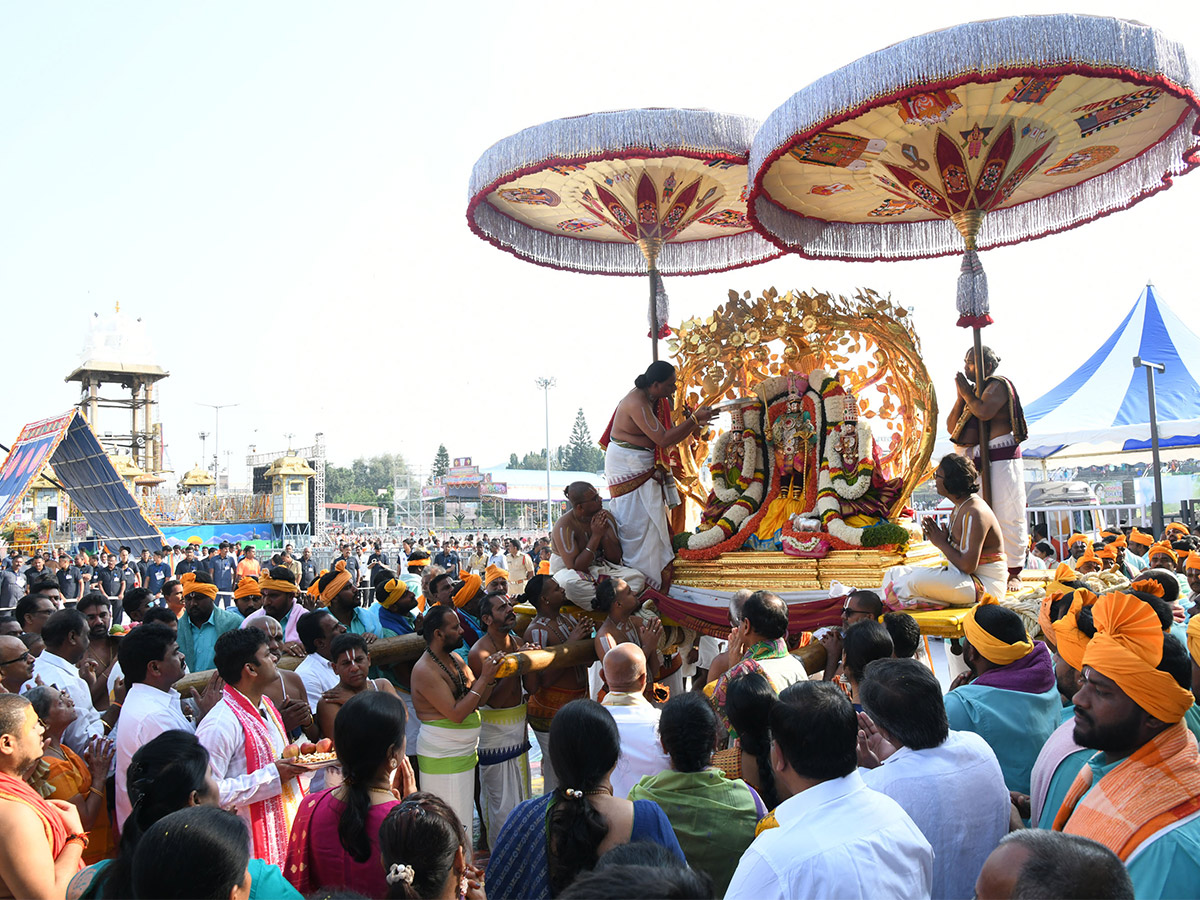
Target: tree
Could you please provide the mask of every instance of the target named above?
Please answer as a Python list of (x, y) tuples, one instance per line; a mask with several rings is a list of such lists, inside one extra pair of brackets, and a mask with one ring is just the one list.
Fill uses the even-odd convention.
[(326, 494), (328, 502), (339, 503), (356, 503), (391, 508), (393, 504), (394, 485), (397, 478), (403, 478), (407, 471), (407, 466), (402, 454), (383, 454), (371, 457), (354, 459), (349, 467), (326, 465)]
[(432, 467), (432, 478), (444, 477), (450, 467), (450, 458), (447, 449), (444, 444), (440, 444)]
[(565, 450), (564, 468), (575, 471), (595, 472), (603, 467), (603, 453), (592, 439), (582, 408), (579, 408), (568, 444)]

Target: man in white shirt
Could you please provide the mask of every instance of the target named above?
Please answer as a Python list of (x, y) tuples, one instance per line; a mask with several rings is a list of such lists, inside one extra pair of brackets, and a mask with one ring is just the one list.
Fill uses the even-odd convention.
[(1011, 802), (996, 755), (979, 734), (949, 730), (940, 684), (929, 669), (914, 659), (879, 659), (867, 664), (858, 692), (865, 713), (858, 718), (869, 740), (859, 753), (860, 774), (868, 786), (894, 799), (914, 821), (934, 849), (933, 896), (939, 898), (971, 898), (977, 873), (1009, 829)]
[(670, 768), (670, 760), (662, 748), (658, 733), (660, 710), (651, 705), (644, 695), (647, 679), (646, 657), (640, 646), (632, 642), (625, 642), (609, 650), (604, 657), (603, 668), (609, 691), (602, 701), (617, 725), (621, 740), (621, 753), (611, 779), (614, 797), (625, 798), (632, 787), (645, 775), (653, 775)]
[(145, 622), (120, 640), (118, 659), (129, 685), (116, 735), (115, 774), (116, 795), (115, 802), (118, 827), (123, 827), (132, 808), (127, 789), (126, 774), (134, 753), (152, 739), (170, 729), (195, 733), (195, 726), (182, 714), (181, 696), (172, 686), (183, 675), (184, 657), (178, 646), (174, 631), (163, 624)]
[(78, 754), (83, 755), (92, 737), (102, 737), (115, 723), (120, 711), (120, 704), (112, 704), (102, 716), (93, 706), (92, 689), (99, 672), (99, 664), (93, 659), (84, 660), (90, 643), (88, 622), (82, 614), (71, 608), (53, 613), (47, 620), (41, 632), (46, 647), (34, 662), (32, 679), (22, 687), (22, 692), (32, 689), (39, 677), (43, 685), (56, 687), (70, 696), (76, 708), (76, 719), (66, 728), (62, 741)]
[(329, 649), (334, 638), (346, 631), (346, 627), (341, 623), (325, 608), (303, 614), (297, 625), (297, 634), (307, 654), (295, 670), (303, 682), (312, 711), (315, 716), (317, 704), (324, 692), (338, 686), (340, 679), (333, 669)]
[(789, 687), (770, 711), (769, 722), (773, 739), (770, 755), (779, 793), (788, 797), (773, 812), (779, 826), (762, 831), (742, 857), (725, 896), (765, 899), (769, 898), (930, 898), (932, 884), (933, 850), (918, 828), (894, 800), (866, 786), (856, 767), (858, 722), (851, 702), (839, 688), (827, 682), (803, 681)]
[(217, 639), (215, 658), (217, 671), (226, 684), (222, 698), (200, 724), (195, 734), (210, 754), (210, 764), (219, 789), (220, 805), (234, 810), (247, 824), (252, 838), (252, 855), (273, 865), (283, 865), (291, 822), (303, 794), (297, 778), (305, 769), (278, 759), (288, 742), (280, 716), (271, 701), (263, 697), (263, 690), (279, 676), (264, 632), (254, 627), (228, 631)]

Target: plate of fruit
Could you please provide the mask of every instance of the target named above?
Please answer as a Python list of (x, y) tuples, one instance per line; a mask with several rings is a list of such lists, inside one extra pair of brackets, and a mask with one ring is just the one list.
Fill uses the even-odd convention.
[(326, 738), (316, 742), (290, 743), (282, 752), (281, 761), (293, 764), (308, 769), (313, 770), (339, 764), (337, 756), (333, 749), (333, 744), (330, 739)]

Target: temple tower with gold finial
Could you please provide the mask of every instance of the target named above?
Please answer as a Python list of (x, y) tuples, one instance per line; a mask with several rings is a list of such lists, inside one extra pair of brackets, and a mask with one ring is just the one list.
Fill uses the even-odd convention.
[[(170, 374), (153, 363), (152, 345), (141, 319), (122, 314), (118, 302), (112, 314), (95, 313), (88, 330), (79, 364), (64, 380), (81, 384), (81, 392), (77, 406), (110, 456), (127, 455), (135, 467), (154, 477), (164, 470), (161, 424), (156, 419), (155, 385)], [(118, 388), (122, 393), (101, 394), (105, 385)]]

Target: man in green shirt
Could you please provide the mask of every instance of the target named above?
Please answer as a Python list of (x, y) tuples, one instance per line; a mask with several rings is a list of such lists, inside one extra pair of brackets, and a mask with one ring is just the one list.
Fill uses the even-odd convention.
[(220, 635), (239, 627), (243, 620), (239, 614), (215, 606), (217, 588), (208, 572), (188, 572), (182, 576), (184, 615), (180, 618), (178, 630), (178, 646), (185, 656), (190, 672), (198, 672), (214, 668), (214, 655), (216, 640)]

